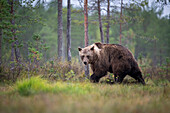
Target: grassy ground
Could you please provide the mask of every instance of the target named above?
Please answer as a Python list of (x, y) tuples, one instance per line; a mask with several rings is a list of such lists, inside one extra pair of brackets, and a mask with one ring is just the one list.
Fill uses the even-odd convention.
[(111, 85), (107, 84), (95, 84), (87, 82), (79, 83), (80, 82), (73, 83), (75, 82), (50, 82), (46, 80), (42, 79), (38, 77), (35, 77), (28, 80), (22, 80), (18, 81), (14, 84), (10, 85), (0, 85), (0, 113), (58, 113), (105, 113), (103, 112), (110, 113), (147, 113), (145, 112), (152, 113), (163, 113), (169, 111), (170, 101), (170, 83), (167, 81), (155, 81), (157, 82), (151, 80), (147, 81), (147, 85), (143, 86), (139, 84), (115, 84)]

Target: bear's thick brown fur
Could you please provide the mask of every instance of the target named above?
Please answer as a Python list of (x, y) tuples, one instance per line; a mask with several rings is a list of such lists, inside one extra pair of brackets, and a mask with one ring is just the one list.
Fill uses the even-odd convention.
[(108, 72), (113, 73), (115, 77), (115, 81), (121, 83), (126, 75), (128, 75), (139, 81), (140, 83), (145, 84), (145, 82), (143, 78), (142, 79), (142, 74), (140, 69), (134, 57), (130, 51), (126, 48), (121, 45), (117, 44), (109, 44), (96, 43), (84, 48), (78, 48), (80, 57), (85, 65), (90, 64), (91, 64), (91, 68), (93, 71), (93, 73), (90, 78), (94, 82), (99, 82), (100, 78), (106, 75), (107, 73)]

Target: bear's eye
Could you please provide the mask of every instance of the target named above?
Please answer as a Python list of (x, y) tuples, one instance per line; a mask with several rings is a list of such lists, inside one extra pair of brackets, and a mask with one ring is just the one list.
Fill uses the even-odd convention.
[(87, 58), (89, 59), (90, 57), (88, 54)]
[(85, 55), (81, 56), (81, 59), (85, 58), (84, 57), (84, 56)]

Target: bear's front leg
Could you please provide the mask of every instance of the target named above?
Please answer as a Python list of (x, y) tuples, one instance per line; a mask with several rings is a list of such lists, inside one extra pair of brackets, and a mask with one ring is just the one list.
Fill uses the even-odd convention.
[(100, 78), (93, 73), (90, 77), (90, 81), (94, 83), (98, 83), (100, 79)]
[(90, 78), (91, 82), (96, 83), (98, 83), (101, 77), (105, 76), (107, 73), (108, 72), (103, 72), (97, 71), (99, 72), (94, 72), (91, 76)]

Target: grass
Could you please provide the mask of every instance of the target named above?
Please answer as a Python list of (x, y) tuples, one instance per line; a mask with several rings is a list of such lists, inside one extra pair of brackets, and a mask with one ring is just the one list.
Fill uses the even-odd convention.
[(169, 111), (170, 101), (170, 85), (169, 81), (158, 81), (155, 85), (155, 81), (149, 80), (147, 81), (147, 85), (143, 86), (139, 84), (115, 84), (111, 85), (107, 84), (95, 84), (87, 82), (79, 83), (81, 82), (51, 82), (47, 80), (43, 79), (39, 77), (33, 77), (31, 78), (17, 81), (14, 85), (0, 85), (0, 113), (31, 113), (29, 112), (36, 113), (52, 113), (56, 112), (63, 113), (103, 113), (105, 112), (120, 113), (124, 112), (129, 113), (143, 113), (148, 112), (159, 113), (163, 113)]
[(66, 93), (73, 94), (71, 93), (80, 94), (85, 94), (89, 92), (92, 87), (89, 83), (73, 83), (69, 82), (71, 83), (61, 82), (51, 83), (46, 80), (39, 77), (31, 77), (30, 79), (26, 79), (18, 81), (17, 82), (14, 86), (15, 91), (21, 95), (23, 96), (27, 96), (35, 94), (44, 93)]

